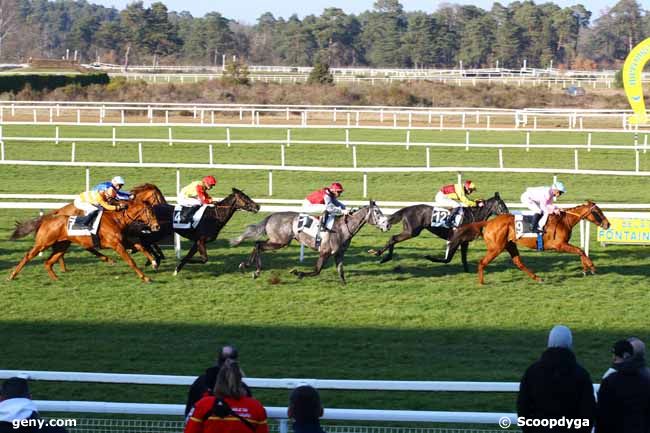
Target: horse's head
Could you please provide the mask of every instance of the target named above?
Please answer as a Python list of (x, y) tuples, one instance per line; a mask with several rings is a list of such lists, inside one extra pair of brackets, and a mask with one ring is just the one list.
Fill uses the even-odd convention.
[(131, 193), (133, 193), (135, 197), (134, 200), (142, 202), (146, 201), (153, 205), (166, 204), (167, 202), (164, 196), (158, 187), (153, 184), (147, 183), (145, 184), (136, 186), (131, 189)]
[(259, 212), (260, 206), (242, 191), (236, 188), (232, 188), (232, 194), (235, 199), (234, 206), (237, 209), (245, 210), (246, 211), (255, 213)]
[(370, 200), (368, 208), (368, 215), (367, 220), (370, 225), (374, 225), (380, 229), (384, 232), (388, 231), (391, 227), (387, 217), (383, 213), (374, 200)]
[(147, 201), (134, 201), (128, 205), (127, 209), (124, 211), (127, 217), (133, 222), (140, 222), (149, 227), (151, 231), (156, 232), (160, 230), (160, 225), (154, 211), (152, 204)]
[(491, 199), (486, 200), (485, 205), (490, 209), (490, 213), (498, 215), (501, 214), (506, 214), (510, 212), (506, 204), (501, 197), (499, 192), (495, 192), (494, 197), (490, 198)]
[(602, 211), (595, 203), (588, 199), (587, 203), (581, 206), (580, 207), (584, 214), (583, 218), (606, 230), (610, 227), (610, 223)]

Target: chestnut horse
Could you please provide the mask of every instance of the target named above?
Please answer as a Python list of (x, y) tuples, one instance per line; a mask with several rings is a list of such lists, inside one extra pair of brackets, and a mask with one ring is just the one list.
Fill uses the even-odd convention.
[[(454, 251), (464, 242), (473, 240), (480, 236), (484, 238), (487, 248), (487, 253), (480, 261), (478, 267), (479, 284), (484, 284), (484, 268), (506, 249), (509, 253), (515, 266), (537, 281), (542, 283), (542, 279), (525, 266), (521, 259), (517, 244), (536, 250), (537, 241), (536, 237), (528, 237), (516, 238), (515, 219), (512, 214), (504, 214), (487, 221), (468, 224), (458, 228), (450, 241), (450, 250)], [(574, 226), (584, 219), (607, 230), (610, 224), (600, 208), (590, 200), (587, 203), (576, 207), (564, 210), (558, 215), (550, 215), (543, 237), (544, 250), (554, 250), (578, 255), (581, 259), (584, 276), (589, 272), (595, 275), (596, 269), (591, 259), (586, 255), (582, 249), (568, 243)]]
[[(87, 249), (94, 248), (92, 236), (68, 236), (67, 229), (67, 224), (69, 216), (48, 214), (36, 219), (17, 224), (17, 226), (9, 240), (16, 240), (36, 231), (34, 246), (30, 249), (9, 276), (7, 280), (13, 280), (27, 263), (42, 251), (52, 246), (52, 253), (45, 263), (45, 267), (51, 279), (55, 280), (59, 279), (53, 271), (52, 267), (64, 254), (72, 242), (76, 243)], [(104, 211), (97, 235), (101, 247), (110, 248), (116, 251), (136, 273), (143, 282), (151, 281), (137, 266), (124, 247), (124, 231), (127, 226), (136, 221), (142, 222), (150, 227), (152, 231), (158, 231), (159, 225), (150, 203), (145, 202), (141, 203), (131, 203), (124, 211)], [(143, 248), (138, 245), (139, 249)]]

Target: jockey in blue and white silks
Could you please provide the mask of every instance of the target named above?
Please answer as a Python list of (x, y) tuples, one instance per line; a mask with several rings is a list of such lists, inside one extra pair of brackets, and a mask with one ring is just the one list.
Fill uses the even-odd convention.
[(98, 192), (102, 192), (110, 188), (114, 189), (116, 193), (116, 198), (119, 200), (128, 200), (133, 199), (133, 194), (127, 191), (123, 191), (121, 190), (125, 182), (121, 176), (114, 176), (111, 181), (102, 182), (94, 187), (92, 191)]

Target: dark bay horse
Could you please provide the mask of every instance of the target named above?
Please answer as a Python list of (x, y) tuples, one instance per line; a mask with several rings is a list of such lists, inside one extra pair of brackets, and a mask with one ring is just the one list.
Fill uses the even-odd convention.
[[(450, 241), (450, 251), (457, 249), (459, 244), (473, 240), (480, 236), (484, 238), (487, 248), (487, 254), (479, 261), (478, 271), (479, 283), (484, 285), (484, 269), (495, 258), (505, 250), (510, 254), (516, 267), (538, 282), (543, 280), (523, 264), (517, 246), (521, 245), (536, 250), (537, 239), (533, 237), (516, 238), (515, 219), (513, 215), (508, 214), (498, 216), (490, 221), (473, 223), (461, 227), (455, 232)], [(582, 205), (565, 210), (558, 215), (550, 215), (543, 234), (544, 251), (551, 250), (575, 254), (580, 257), (584, 276), (589, 272), (595, 275), (596, 269), (591, 259), (586, 255), (582, 249), (568, 243), (574, 226), (584, 219), (607, 230), (610, 224), (600, 208), (592, 200)]]
[(259, 212), (259, 205), (255, 202), (242, 191), (232, 187), (232, 193), (212, 206), (206, 209), (200, 222), (196, 228), (182, 229), (173, 229), (172, 223), (174, 207), (164, 203), (153, 207), (161, 227), (158, 232), (136, 234), (141, 244), (155, 255), (155, 259), (161, 259), (152, 248), (158, 242), (175, 232), (187, 239), (194, 241), (188, 252), (177, 265), (173, 275), (177, 275), (180, 271), (198, 251), (201, 257), (200, 262), (205, 264), (208, 260), (206, 243), (214, 241), (220, 232), (237, 210), (242, 210), (255, 213)]
[(389, 230), (391, 224), (373, 200), (369, 204), (350, 214), (337, 218), (327, 240), (323, 240), (320, 249), (316, 248), (314, 238), (302, 232), (296, 233), (295, 228), (297, 219), (301, 215), (297, 212), (281, 212), (275, 213), (265, 218), (258, 224), (249, 225), (243, 234), (230, 242), (233, 247), (248, 239), (257, 239), (266, 234), (268, 240), (255, 242), (255, 246), (248, 260), (241, 263), (239, 267), (243, 270), (255, 263), (256, 269), (253, 275), (254, 279), (260, 275), (262, 267), (261, 254), (265, 251), (276, 250), (288, 246), (294, 239), (320, 253), (313, 272), (290, 271), (300, 278), (319, 275), (323, 267), (331, 256), (334, 256), (339, 277), (342, 283), (346, 283), (343, 266), (343, 259), (352, 239), (366, 223), (379, 227), (383, 231)]
[[(451, 237), (453, 231), (445, 227), (431, 227), (433, 206), (422, 204), (418, 204), (401, 209), (389, 217), (389, 222), (394, 225), (402, 220), (403, 230), (398, 234), (392, 236), (384, 247), (377, 250), (373, 249), (367, 252), (376, 256), (382, 256), (388, 249), (388, 254), (380, 259), (380, 264), (392, 260), (394, 247), (398, 243), (419, 236), (424, 229), (441, 238), (447, 240)], [(486, 220), (491, 216), (510, 212), (497, 191), (493, 197), (484, 201), (483, 207), (466, 207), (461, 225)], [(465, 272), (469, 272), (467, 260), (468, 241), (460, 244), (462, 257), (462, 261)], [(430, 260), (436, 262), (449, 263), (453, 255), (446, 254), (445, 259), (438, 259), (431, 256), (424, 256)]]
[[(35, 231), (35, 243), (11, 273), (8, 279), (13, 280), (27, 263), (42, 251), (52, 246), (52, 253), (45, 263), (45, 267), (51, 279), (55, 280), (59, 279), (53, 271), (52, 267), (67, 250), (72, 242), (80, 245), (87, 250), (95, 247), (91, 236), (68, 236), (67, 229), (67, 224), (69, 216), (49, 214), (36, 219), (29, 220), (18, 224), (9, 240), (15, 240), (23, 237)], [(139, 221), (150, 227), (152, 231), (158, 230), (159, 226), (152, 207), (149, 203), (131, 203), (126, 210), (118, 211), (107, 211), (103, 213), (101, 223), (97, 232), (97, 236), (101, 247), (110, 248), (116, 251), (136, 273), (142, 281), (149, 282), (150, 280), (137, 266), (124, 247), (124, 232), (126, 227), (135, 221)]]

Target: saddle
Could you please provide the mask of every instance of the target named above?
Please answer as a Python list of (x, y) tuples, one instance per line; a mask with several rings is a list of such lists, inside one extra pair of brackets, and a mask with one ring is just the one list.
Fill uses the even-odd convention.
[(173, 216), (173, 229), (185, 229), (196, 228), (199, 224), (203, 216), (205, 210), (209, 205), (186, 206), (178, 205), (178, 204), (174, 207)]
[(93, 242), (95, 247), (99, 247), (99, 240), (97, 236), (97, 232), (101, 222), (101, 218), (103, 214), (103, 209), (101, 209), (84, 216), (69, 216), (66, 228), (67, 236), (92, 236)]
[(301, 233), (307, 234), (309, 236), (314, 238), (318, 235), (320, 228), (320, 218), (315, 217), (309, 214), (301, 213), (298, 218), (294, 221), (294, 225), (293, 229), (296, 234)]
[(446, 208), (434, 207), (432, 212), (431, 227), (440, 228), (445, 228), (450, 229), (459, 227), (462, 223), (464, 215), (464, 209), (461, 207), (457, 207), (451, 210)]

